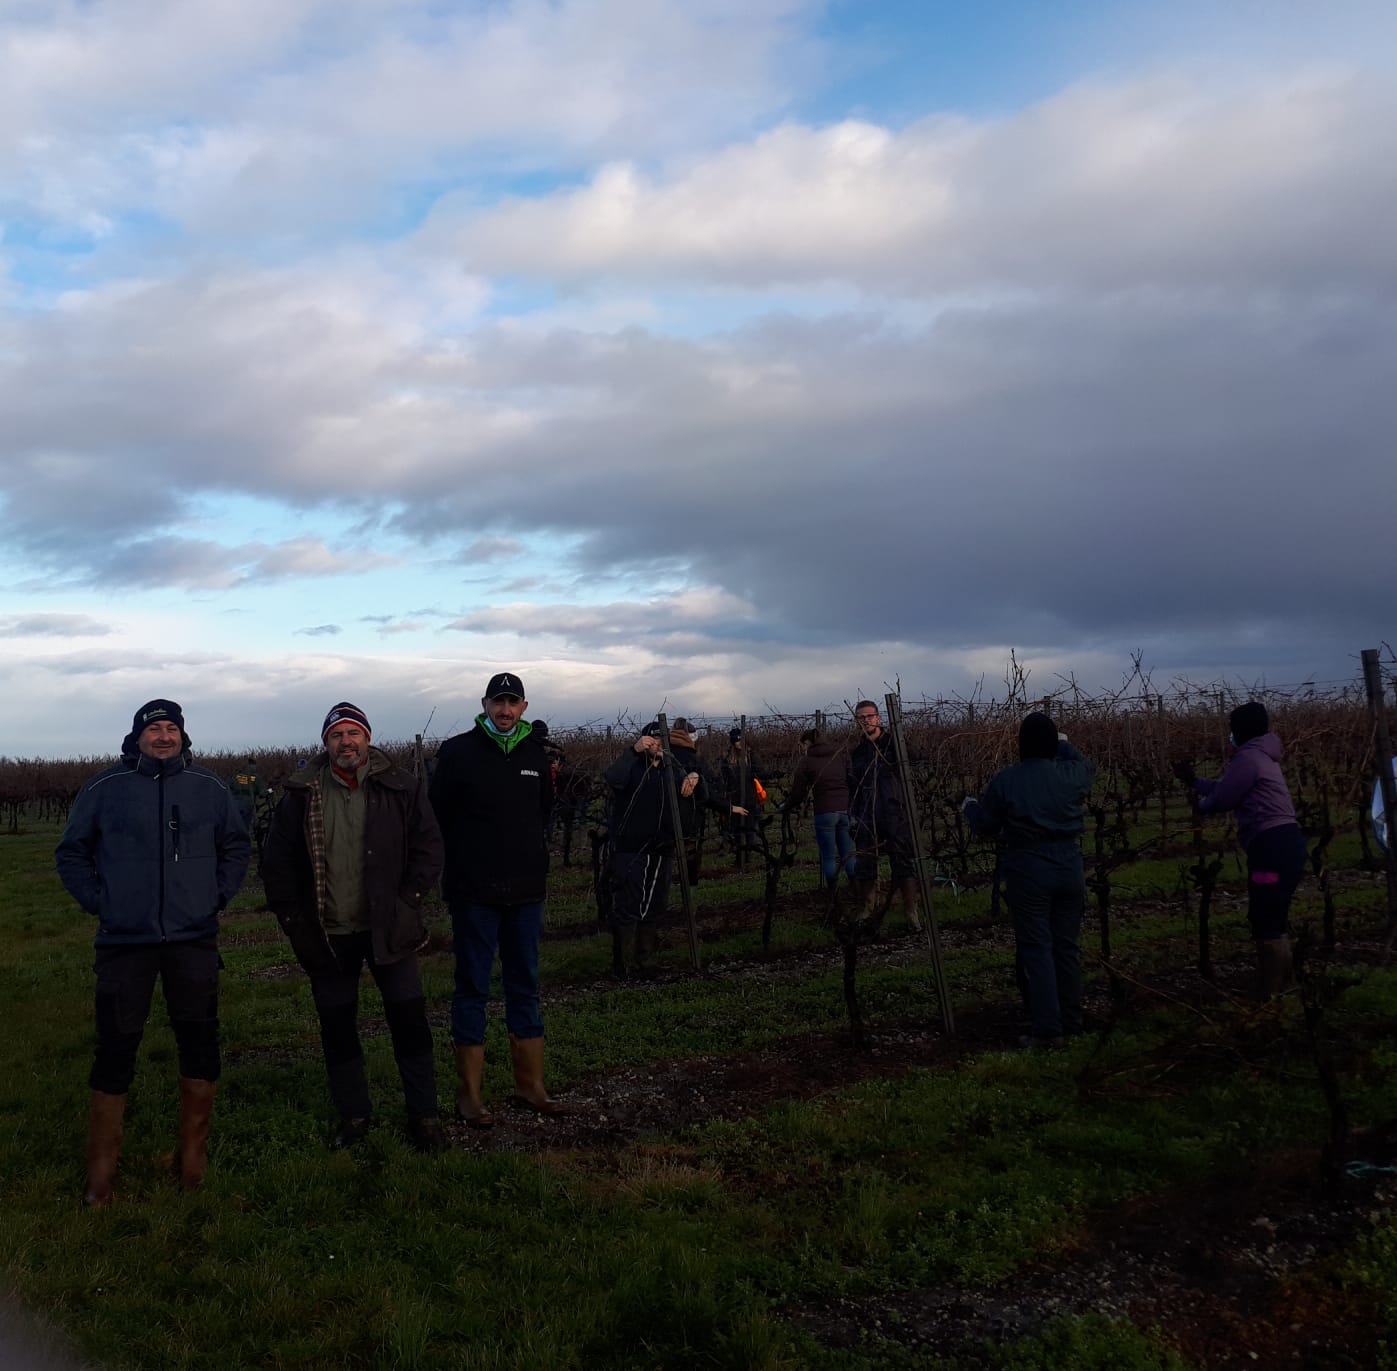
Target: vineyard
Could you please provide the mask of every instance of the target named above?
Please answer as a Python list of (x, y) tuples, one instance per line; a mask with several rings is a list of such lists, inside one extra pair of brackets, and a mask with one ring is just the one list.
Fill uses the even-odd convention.
[[(134, 1095), (122, 1196), (107, 1214), (76, 1208), (90, 1011), (90, 928), (51, 876), (52, 847), (78, 785), (107, 760), (0, 761), (0, 865), (8, 898), (0, 927), (0, 982), (14, 1027), (4, 1043), (2, 1272), (21, 1297), (105, 1366), (144, 1367), (232, 1366), (657, 1367), (1397, 1367), (1397, 999), (1388, 872), (1368, 816), (1382, 741), (1363, 683), (1265, 694), (1312, 863), (1294, 907), (1297, 989), (1258, 1004), (1245, 922), (1245, 873), (1229, 823), (1198, 819), (1173, 771), (1179, 761), (1215, 776), (1225, 762), (1228, 713), (1243, 697), (1213, 686), (1157, 690), (1139, 674), (1120, 693), (1092, 698), (1068, 685), (1045, 699), (1011, 676), (1004, 699), (900, 702), (931, 917), (917, 936), (894, 914), (862, 943), (842, 938), (820, 884), (809, 815), (778, 810), (810, 725), (841, 737), (849, 714), (690, 719), (713, 771), (740, 723), (770, 797), (752, 838), (709, 821), (688, 921), (676, 894), (657, 967), (645, 980), (613, 981), (597, 912), (606, 838), (600, 774), (648, 719), (555, 732), (571, 802), (558, 813), (543, 965), (550, 1084), (577, 1112), (549, 1120), (505, 1108), (489, 1134), (450, 1124), (453, 1151), (441, 1160), (412, 1154), (393, 1118), (394, 1072), (384, 1022), (369, 1018), (367, 1051), (384, 1118), (356, 1157), (323, 1151), (330, 1118), (308, 990), (252, 879), (225, 920), (224, 1074), (205, 1191), (181, 1198), (168, 1178), (172, 1040), (153, 1015)], [(968, 834), (959, 807), (1015, 756), (1019, 719), (1043, 707), (1097, 767), (1086, 829), (1088, 1032), (1052, 1054), (1016, 1050), (1020, 1013), (994, 847)], [(444, 1036), (451, 985), (449, 922), (439, 909), (423, 971), (430, 1016)], [(253, 768), (274, 789), (301, 758), (285, 750), (198, 758), (221, 773)], [(503, 1024), (491, 1019), (486, 1095), (508, 1096)], [(430, 765), (435, 739), (386, 747), (407, 765)]]

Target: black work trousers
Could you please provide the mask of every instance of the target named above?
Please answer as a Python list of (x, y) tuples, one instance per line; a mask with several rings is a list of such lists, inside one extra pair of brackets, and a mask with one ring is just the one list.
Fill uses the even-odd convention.
[(134, 1077), (136, 1058), (150, 1012), (156, 980), (160, 980), (178, 1051), (180, 1076), (216, 1082), (221, 1070), (218, 1028), (218, 979), (221, 962), (214, 937), (193, 940), (134, 945), (100, 946), (95, 949), (96, 994), (95, 998), (96, 1052), (89, 1080), (90, 1088), (112, 1094), (127, 1094)]
[(337, 965), (333, 971), (310, 973), (311, 986), (318, 1017), (332, 1101), (343, 1119), (367, 1118), (372, 1112), (362, 1047), (357, 1026), (359, 988), (362, 968), (367, 964), (382, 997), (395, 1059), (402, 1083), (407, 1115), (413, 1118), (435, 1117), (438, 1107), (432, 1037), (426, 1015), (416, 954), (382, 965), (374, 957), (370, 932), (331, 936), (329, 940)]

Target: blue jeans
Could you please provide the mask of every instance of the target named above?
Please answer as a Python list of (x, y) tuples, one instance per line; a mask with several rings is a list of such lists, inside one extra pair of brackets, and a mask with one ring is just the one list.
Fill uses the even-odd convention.
[(847, 812), (832, 811), (827, 813), (817, 813), (814, 817), (815, 836), (819, 852), (822, 874), (825, 884), (833, 887), (837, 882), (842, 867), (852, 880), (855, 875), (854, 853), (856, 849)]
[(479, 1046), (485, 1042), (487, 1001), (496, 948), (500, 957), (507, 1029), (511, 1036), (524, 1039), (544, 1036), (539, 1003), (538, 960), (543, 918), (543, 901), (511, 906), (500, 906), (470, 903), (450, 905), (455, 957), (455, 986), (451, 1007), (451, 1035), (455, 1046)]
[(1005, 894), (1015, 933), (1017, 978), (1033, 1034), (1047, 1039), (1082, 1030), (1082, 978), (1079, 941), (1086, 894), (1081, 853), (1074, 843), (1056, 843), (1005, 853), (1002, 866)]

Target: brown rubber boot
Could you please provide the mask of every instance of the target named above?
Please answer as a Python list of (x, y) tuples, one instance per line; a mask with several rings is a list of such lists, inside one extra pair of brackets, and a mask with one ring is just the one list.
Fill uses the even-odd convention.
[(543, 1037), (523, 1039), (510, 1035), (510, 1042), (515, 1084), (514, 1102), (538, 1114), (553, 1115), (573, 1112), (569, 1107), (550, 1098), (544, 1086), (544, 1041)]
[(647, 978), (655, 976), (654, 958), (657, 950), (658, 932), (653, 922), (647, 920), (639, 923), (635, 928), (634, 972), (637, 977)]
[(128, 1096), (92, 1090), (90, 1097), (86, 1162), (87, 1174), (83, 1204), (90, 1207), (104, 1207), (112, 1204), (112, 1185), (118, 1164), (124, 1117)]
[(494, 1126), (494, 1116), (483, 1106), (482, 1093), (484, 1045), (454, 1045), (454, 1052), (457, 1070), (456, 1118), (473, 1128), (488, 1129)]
[(181, 1188), (187, 1191), (198, 1189), (203, 1181), (207, 1165), (206, 1147), (216, 1088), (213, 1082), (199, 1079), (182, 1077), (180, 1081), (180, 1110), (178, 1142), (179, 1176)]
[(635, 952), (634, 941), (634, 928), (618, 925), (612, 928), (612, 963), (611, 976), (617, 980), (626, 980), (633, 965)]
[(1257, 945), (1261, 999), (1266, 1000), (1280, 994), (1293, 982), (1293, 962), (1291, 944), (1288, 936), (1283, 935), (1279, 938), (1259, 941)]
[(922, 930), (918, 909), (921, 892), (920, 884), (916, 877), (902, 879), (899, 886), (899, 891), (908, 927), (911, 932), (918, 933)]

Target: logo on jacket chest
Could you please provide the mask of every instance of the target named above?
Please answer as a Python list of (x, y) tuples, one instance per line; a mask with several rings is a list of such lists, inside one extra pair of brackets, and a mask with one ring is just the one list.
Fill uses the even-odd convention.
[(525, 768), (521, 768), (519, 775), (538, 779), (540, 774), (537, 770)]

